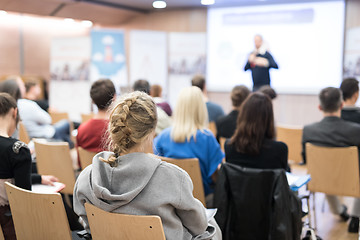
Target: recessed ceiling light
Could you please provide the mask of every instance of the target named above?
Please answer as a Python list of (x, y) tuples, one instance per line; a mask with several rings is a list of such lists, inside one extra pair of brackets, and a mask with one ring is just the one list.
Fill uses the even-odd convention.
[(93, 23), (91, 21), (87, 20), (83, 20), (82, 22), (81, 20), (81, 24), (85, 27), (89, 27), (89, 28), (93, 26)]
[(75, 20), (71, 18), (65, 18), (64, 21), (68, 23), (72, 23), (76, 21)]
[(215, 3), (215, 0), (201, 0), (201, 4), (204, 5), (211, 5)]
[(153, 7), (156, 8), (166, 8), (167, 5), (165, 1), (154, 1), (153, 3)]
[(8, 13), (6, 11), (0, 10), (0, 15), (6, 15)]

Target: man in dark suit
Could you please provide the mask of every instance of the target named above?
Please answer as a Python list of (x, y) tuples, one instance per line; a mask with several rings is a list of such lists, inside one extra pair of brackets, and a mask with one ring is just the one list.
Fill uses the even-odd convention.
[(272, 68), (278, 69), (278, 65), (277, 64), (270, 53), (268, 52), (263, 44), (263, 39), (261, 35), (256, 35), (254, 39), (255, 45), (255, 50), (250, 54), (247, 62), (244, 68), (245, 71), (251, 69), (252, 73), (253, 83), (253, 92), (257, 91), (261, 87), (265, 85), (270, 85), (270, 78), (269, 69)]
[[(331, 87), (329, 87), (322, 90), (319, 96), (320, 100), (320, 104), (319, 108), (323, 113), (324, 118), (319, 122), (308, 125), (304, 127), (302, 141), (303, 149), (302, 153), (303, 157), (305, 163), (306, 161), (305, 144), (308, 142), (321, 146), (334, 147), (360, 146), (360, 125), (352, 122), (346, 121), (340, 118), (343, 104), (342, 99), (342, 93), (340, 89)], [(339, 214), (344, 221), (345, 221), (349, 218), (346, 212), (346, 206), (341, 204), (337, 197), (332, 195), (326, 195), (331, 211), (335, 214)], [(349, 225), (349, 232), (358, 232), (359, 228), (360, 206), (360, 199), (354, 199), (353, 208), (351, 212), (352, 218)]]

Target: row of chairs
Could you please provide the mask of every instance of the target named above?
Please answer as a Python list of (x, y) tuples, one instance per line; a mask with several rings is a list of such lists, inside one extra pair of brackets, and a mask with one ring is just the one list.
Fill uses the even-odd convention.
[[(16, 235), (18, 240), (37, 239), (71, 240), (73, 234), (70, 230), (61, 196), (57, 193), (49, 194), (44, 194), (36, 193), (19, 188), (9, 183), (5, 183), (5, 186), (9, 200), (15, 228)], [(139, 216), (110, 213), (102, 210), (86, 202), (85, 206), (93, 240), (121, 239), (124, 240), (140, 240), (144, 239), (155, 240), (165, 240), (165, 237), (160, 217), (156, 216)], [(0, 234), (0, 240), (5, 239)]]

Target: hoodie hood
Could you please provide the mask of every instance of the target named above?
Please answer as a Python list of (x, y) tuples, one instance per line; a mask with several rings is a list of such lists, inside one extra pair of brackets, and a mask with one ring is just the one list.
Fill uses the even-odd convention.
[(114, 154), (111, 152), (100, 152), (93, 159), (92, 167), (90, 171), (89, 178), (90, 185), (92, 189), (92, 197), (95, 199), (88, 199), (106, 211), (112, 211), (132, 201), (147, 185), (151, 179), (154, 173), (161, 163), (161, 160), (156, 158), (152, 155), (144, 153), (132, 153), (121, 156), (117, 158), (118, 164), (116, 167), (112, 167), (107, 163), (100, 160), (100, 158), (107, 159)]

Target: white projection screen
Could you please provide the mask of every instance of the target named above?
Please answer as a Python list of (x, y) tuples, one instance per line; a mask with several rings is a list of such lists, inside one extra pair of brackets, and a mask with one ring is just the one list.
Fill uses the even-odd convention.
[(278, 93), (291, 94), (317, 94), (321, 88), (332, 86), (339, 87), (342, 77), (345, 5), (343, 0), (323, 2), (301, 3), (223, 8), (212, 8), (208, 10), (208, 31), (207, 46), (208, 50), (207, 67), (207, 86), (210, 91), (230, 91), (236, 85), (243, 84), (252, 89), (251, 71), (243, 71), (250, 52), (254, 50), (254, 36), (258, 34), (262, 35), (267, 48), (279, 66), (279, 69), (270, 69), (271, 85)]

